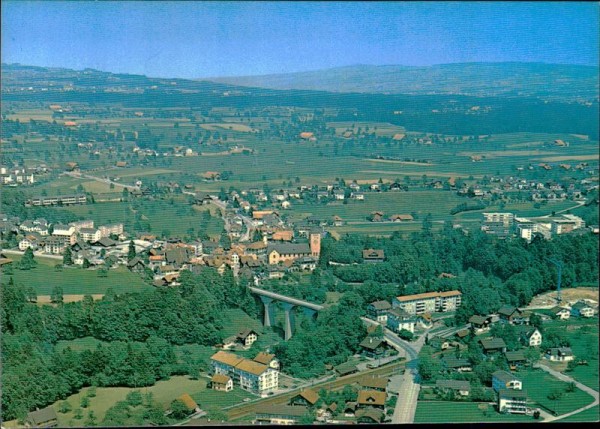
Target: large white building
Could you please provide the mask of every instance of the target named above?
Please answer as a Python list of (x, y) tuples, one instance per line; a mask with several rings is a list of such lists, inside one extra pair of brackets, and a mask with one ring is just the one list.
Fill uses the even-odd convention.
[(431, 292), (427, 293), (403, 296), (399, 296), (393, 299), (392, 306), (395, 308), (400, 308), (410, 314), (417, 314), (454, 311), (461, 305), (461, 291), (456, 291), (438, 292)]
[(234, 385), (254, 393), (261, 395), (265, 395), (278, 389), (278, 382), (279, 372), (275, 365), (262, 363), (254, 360), (242, 358), (232, 353), (220, 351), (211, 357), (212, 368), (214, 374), (222, 374), (230, 377), (233, 381)]

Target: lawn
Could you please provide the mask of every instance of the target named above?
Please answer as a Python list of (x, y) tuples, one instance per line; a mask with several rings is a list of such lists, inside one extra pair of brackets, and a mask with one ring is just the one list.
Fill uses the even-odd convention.
[[(63, 260), (44, 258), (36, 255), (35, 259), (38, 263), (37, 267), (31, 270), (23, 270), (13, 269), (14, 282), (33, 287), (38, 295), (50, 295), (55, 286), (60, 285), (63, 289), (63, 294), (103, 294), (108, 288), (112, 288), (115, 293), (136, 292), (152, 288), (153, 287), (145, 283), (138, 274), (131, 272), (122, 266), (108, 270), (108, 276), (104, 278), (98, 276), (98, 270), (86, 270), (79, 268), (65, 268), (58, 272), (54, 267)], [(10, 256), (15, 262), (20, 260), (20, 256)]]
[(566, 418), (558, 420), (559, 423), (566, 422), (598, 422), (600, 419), (600, 413), (599, 406), (597, 405), (589, 409)]
[(588, 361), (588, 365), (579, 365), (572, 371), (565, 374), (588, 386), (596, 390), (599, 390), (599, 363), (598, 358), (599, 352), (598, 337), (599, 333), (598, 318), (586, 319), (577, 319), (573, 318), (563, 322), (557, 321), (551, 322), (544, 326), (547, 331), (556, 330), (564, 334), (569, 338), (573, 352), (576, 358), (582, 359)]
[[(523, 382), (523, 389), (527, 391), (529, 401), (534, 402), (546, 409), (557, 413), (557, 415), (564, 414), (575, 410), (592, 402), (593, 398), (587, 393), (577, 389), (572, 392), (566, 392), (569, 383), (558, 380), (551, 375), (541, 370), (531, 369), (524, 371), (520, 371), (517, 375)], [(559, 391), (564, 394), (560, 399), (554, 400), (549, 399), (548, 396), (553, 391)]]
[(425, 401), (418, 401), (414, 423), (480, 423), (503, 422), (534, 422), (533, 417), (520, 415), (501, 414), (496, 411), (493, 404), (488, 404), (488, 411), (484, 413), (479, 407), (480, 403), (472, 402)]

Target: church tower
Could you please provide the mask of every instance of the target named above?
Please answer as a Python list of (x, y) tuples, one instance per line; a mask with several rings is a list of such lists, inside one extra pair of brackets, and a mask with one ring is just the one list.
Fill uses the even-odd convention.
[(321, 234), (318, 232), (311, 232), (310, 235), (310, 247), (311, 253), (313, 257), (319, 258), (320, 254), (321, 246)]

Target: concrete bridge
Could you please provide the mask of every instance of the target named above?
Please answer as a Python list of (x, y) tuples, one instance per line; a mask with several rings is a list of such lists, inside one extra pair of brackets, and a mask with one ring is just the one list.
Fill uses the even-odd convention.
[(294, 318), (293, 308), (297, 307), (301, 307), (306, 315), (312, 318), (316, 313), (324, 308), (324, 306), (312, 303), (299, 299), (254, 287), (249, 287), (249, 289), (253, 294), (258, 295), (264, 305), (264, 326), (271, 326), (274, 319), (273, 314), (273, 308), (272, 304), (274, 301), (282, 303), (285, 313), (285, 340), (292, 338), (295, 321)]

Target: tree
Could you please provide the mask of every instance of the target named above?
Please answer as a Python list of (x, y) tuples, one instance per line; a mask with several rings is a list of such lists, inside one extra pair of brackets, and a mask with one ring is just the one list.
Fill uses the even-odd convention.
[(86, 258), (85, 257), (82, 264), (82, 268), (86, 269), (90, 267), (91, 265), (90, 261)]
[(136, 256), (136, 253), (134, 241), (132, 238), (129, 243), (127, 259), (129, 261), (133, 260)]
[(51, 302), (54, 303), (63, 303), (64, 300), (63, 295), (63, 291), (62, 286), (58, 285), (57, 285), (53, 287), (51, 294)]
[(63, 254), (63, 265), (71, 265), (73, 264), (72, 257), (72, 252), (70, 247), (68, 246), (67, 246)]
[(88, 397), (86, 396), (85, 396), (81, 398), (80, 402), (80, 406), (83, 408), (87, 408), (89, 405), (90, 401)]
[(93, 410), (88, 411), (88, 415), (86, 420), (84, 423), (85, 426), (96, 426), (97, 424), (97, 419)]
[(172, 402), (170, 407), (171, 411), (171, 415), (173, 418), (178, 420), (186, 418), (190, 413), (189, 409), (187, 407), (181, 400), (177, 399)]
[(37, 265), (37, 261), (34, 260), (34, 256), (33, 251), (29, 246), (25, 251), (18, 266), (19, 270), (29, 270), (35, 268)]

